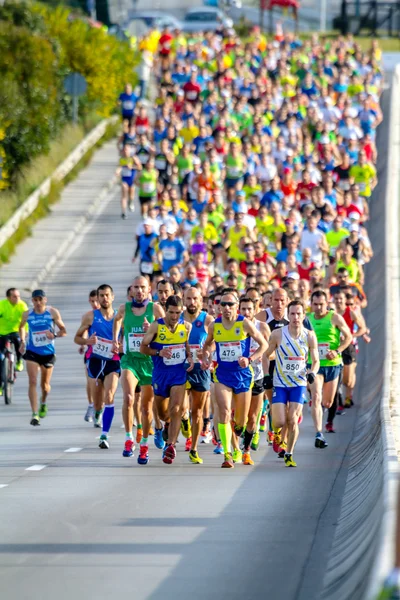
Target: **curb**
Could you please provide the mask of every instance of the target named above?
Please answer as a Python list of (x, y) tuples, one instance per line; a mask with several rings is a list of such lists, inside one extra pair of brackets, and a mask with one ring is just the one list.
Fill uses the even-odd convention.
[(78, 221), (67, 237), (62, 243), (45, 266), (38, 273), (34, 279), (30, 282), (28, 287), (24, 288), (27, 291), (31, 292), (39, 287), (42, 282), (50, 275), (52, 271), (74, 240), (81, 232), (85, 226), (90, 220), (95, 212), (107, 196), (116, 185), (118, 181), (117, 176), (114, 176), (103, 188), (99, 194), (89, 206), (86, 212)]

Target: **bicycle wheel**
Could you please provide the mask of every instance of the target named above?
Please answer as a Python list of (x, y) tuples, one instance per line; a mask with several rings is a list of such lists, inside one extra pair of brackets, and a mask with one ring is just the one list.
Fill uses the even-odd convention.
[(4, 400), (6, 405), (10, 405), (12, 401), (13, 371), (13, 364), (8, 354), (6, 356), (2, 363), (2, 377)]

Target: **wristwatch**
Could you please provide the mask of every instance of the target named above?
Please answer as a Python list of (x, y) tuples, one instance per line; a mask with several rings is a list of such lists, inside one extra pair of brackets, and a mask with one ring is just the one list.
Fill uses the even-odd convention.
[(158, 350), (160, 349), (156, 350), (156, 352), (155, 356), (160, 356), (160, 350)]

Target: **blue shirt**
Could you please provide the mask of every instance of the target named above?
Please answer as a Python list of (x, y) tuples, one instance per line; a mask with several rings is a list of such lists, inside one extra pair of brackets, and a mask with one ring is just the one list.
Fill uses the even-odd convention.
[(167, 239), (160, 241), (159, 248), (162, 255), (162, 270), (164, 273), (169, 271), (169, 269), (178, 264), (182, 262), (183, 258), (183, 254), (185, 250), (185, 246), (180, 240), (176, 239), (172, 240)]
[[(276, 259), (279, 263), (281, 261), (286, 262), (288, 255), (289, 254), (287, 249), (283, 249), (277, 254)], [(301, 252), (297, 249), (295, 253), (296, 261), (297, 263), (301, 262), (302, 258)]]
[(120, 94), (119, 99), (121, 103), (122, 113), (123, 117), (129, 118), (133, 116), (135, 107), (138, 99), (134, 93), (128, 94), (124, 92)]
[(28, 332), (28, 339), (26, 345), (26, 350), (42, 356), (53, 355), (55, 352), (54, 341), (47, 338), (46, 332), (50, 332), (54, 333), (54, 323), (53, 318), (49, 310), (47, 309), (42, 313), (36, 313), (32, 308), (28, 315), (27, 321), (29, 329)]
[(146, 262), (153, 262), (153, 259), (155, 251), (154, 247), (151, 246), (152, 241), (158, 237), (154, 232), (147, 235), (143, 234), (139, 236), (138, 243), (140, 257), (141, 261)]
[(273, 190), (269, 190), (269, 191), (265, 193), (263, 197), (261, 198), (260, 203), (262, 206), (266, 206), (265, 205), (269, 208), (272, 202), (277, 201), (280, 205), (284, 197), (282, 190), (278, 190), (274, 191)]

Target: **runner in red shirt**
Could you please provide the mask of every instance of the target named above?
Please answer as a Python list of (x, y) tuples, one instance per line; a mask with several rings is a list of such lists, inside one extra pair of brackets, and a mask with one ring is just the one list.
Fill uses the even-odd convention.
[(302, 252), (302, 261), (297, 264), (297, 268), (300, 278), (305, 280), (310, 281), (310, 271), (315, 267), (315, 263), (311, 261), (312, 252), (310, 248), (304, 248)]
[(186, 100), (192, 103), (197, 103), (201, 89), (200, 85), (197, 82), (197, 68), (192, 66), (192, 72), (189, 80), (183, 87), (185, 95)]
[(162, 64), (162, 69), (167, 70), (169, 66), (169, 59), (171, 51), (171, 47), (173, 38), (173, 36), (170, 32), (168, 26), (163, 29), (163, 30), (159, 39), (158, 49)]

